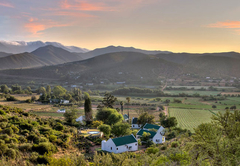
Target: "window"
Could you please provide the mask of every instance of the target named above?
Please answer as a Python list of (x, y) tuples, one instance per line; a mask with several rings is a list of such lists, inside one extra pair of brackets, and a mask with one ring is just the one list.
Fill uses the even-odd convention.
[(134, 125), (133, 126), (134, 128)]
[(118, 150), (118, 148), (115, 149)]
[(112, 151), (112, 146), (111, 149)]
[(137, 143), (134, 145), (137, 146)]
[(156, 142), (159, 142), (161, 140), (157, 139), (156, 138)]

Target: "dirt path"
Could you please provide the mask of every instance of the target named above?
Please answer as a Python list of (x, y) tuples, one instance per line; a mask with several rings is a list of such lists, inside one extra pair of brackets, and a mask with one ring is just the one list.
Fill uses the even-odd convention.
[(163, 106), (166, 108), (162, 111), (166, 114), (164, 115), (168, 115), (168, 106)]
[(162, 92), (167, 86), (167, 81), (165, 85), (162, 89)]

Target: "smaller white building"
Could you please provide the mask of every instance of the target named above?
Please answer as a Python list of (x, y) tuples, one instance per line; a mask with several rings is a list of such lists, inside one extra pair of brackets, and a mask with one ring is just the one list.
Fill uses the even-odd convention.
[(69, 104), (69, 100), (61, 100), (61, 104)]
[(140, 136), (141, 138), (144, 132), (151, 134), (150, 135), (150, 140), (151, 140), (156, 144), (164, 143), (165, 142), (165, 138), (164, 133), (165, 135), (165, 129), (161, 126), (150, 124), (146, 123), (143, 127), (143, 129), (139, 130), (137, 134), (136, 133), (136, 138), (139, 139), (140, 139)]
[(142, 125), (137, 123), (137, 121), (138, 119), (133, 117), (132, 120), (132, 127), (131, 125), (132, 129), (140, 129)]
[(80, 117), (76, 119), (76, 122), (84, 123), (85, 119), (85, 116), (80, 116)]
[(103, 140), (101, 144), (101, 149), (108, 152), (119, 153), (121, 153), (129, 151), (137, 151), (138, 149), (138, 142), (136, 138), (135, 138), (133, 134), (130, 135), (111, 139), (111, 138), (107, 141)]
[(61, 113), (65, 113), (67, 111), (64, 109), (58, 109), (58, 111), (56, 112)]

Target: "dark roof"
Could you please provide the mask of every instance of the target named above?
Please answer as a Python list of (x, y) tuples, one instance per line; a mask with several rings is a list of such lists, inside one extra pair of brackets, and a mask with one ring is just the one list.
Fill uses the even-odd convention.
[(158, 130), (161, 126), (150, 124), (146, 123), (143, 128), (148, 129), (154, 129)]
[(123, 116), (124, 120), (128, 119), (129, 118), (127, 114), (124, 114)]
[(112, 140), (116, 146), (119, 146), (128, 144), (132, 143), (137, 142), (137, 141), (133, 135), (127, 135), (129, 136), (120, 137), (112, 139)]
[(156, 132), (145, 130), (142, 129), (138, 131), (137, 135), (143, 136), (142, 135), (144, 132), (152, 134), (150, 136), (150, 138), (153, 138), (156, 134)]
[(139, 120), (137, 118), (133, 118), (132, 123), (133, 124), (137, 124), (137, 120)]

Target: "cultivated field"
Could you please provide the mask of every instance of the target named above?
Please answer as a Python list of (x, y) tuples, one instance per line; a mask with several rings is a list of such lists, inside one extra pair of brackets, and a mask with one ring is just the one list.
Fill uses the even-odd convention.
[(169, 108), (169, 115), (173, 117), (176, 117), (178, 122), (178, 126), (184, 129), (187, 129), (191, 131), (192, 132), (194, 132), (194, 128), (195, 128), (202, 123), (206, 123), (211, 122), (211, 118), (213, 114), (210, 111), (206, 110), (188, 109), (173, 108)]

